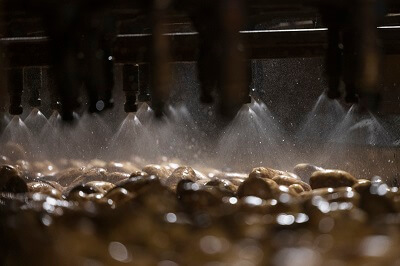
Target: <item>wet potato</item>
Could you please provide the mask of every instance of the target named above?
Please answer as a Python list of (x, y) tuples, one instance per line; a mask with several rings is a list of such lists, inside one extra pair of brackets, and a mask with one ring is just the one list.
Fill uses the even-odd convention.
[(63, 198), (62, 197), (62, 192), (51, 185), (47, 183), (41, 182), (32, 182), (27, 184), (28, 188), (28, 192), (35, 193), (40, 193), (59, 199)]
[(164, 180), (168, 178), (172, 173), (171, 169), (167, 169), (166, 167), (158, 165), (152, 164), (151, 165), (147, 165), (141, 170), (149, 175), (154, 175), (161, 179), (159, 180)]
[(274, 177), (271, 179), (277, 183), (277, 184), (287, 186), (295, 185), (300, 185), (304, 191), (309, 191), (311, 190), (311, 186), (304, 182), (299, 179), (295, 178), (291, 176), (281, 175), (279, 175)]
[(265, 200), (271, 199), (275, 197), (279, 190), (279, 186), (276, 183), (276, 182), (270, 179), (265, 179), (258, 177), (256, 177), (252, 176), (247, 179), (238, 187), (237, 194), (239, 198), (245, 197), (248, 196), (255, 196)]
[[(122, 187), (114, 187), (114, 188), (107, 192), (107, 194), (105, 194), (103, 200), (104, 200), (109, 204), (116, 206), (119, 206), (127, 202), (132, 199), (135, 195), (135, 194), (130, 192), (124, 188)], [(111, 203), (110, 201), (111, 199)]]
[(314, 172), (311, 176), (310, 181), (310, 185), (313, 189), (322, 188), (331, 188), (346, 187), (350, 187), (357, 183), (357, 179), (353, 176), (347, 172), (339, 170), (322, 170)]
[(294, 173), (298, 176), (305, 182), (309, 183), (309, 181), (313, 173), (317, 171), (321, 171), (324, 170), (323, 168), (319, 167), (309, 164), (297, 164), (294, 168)]
[(28, 187), (26, 183), (22, 177), (21, 177), (20, 173), (17, 169), (10, 165), (4, 165), (0, 167), (0, 192), (2, 192), (23, 193), (28, 192)]
[(123, 188), (127, 190), (127, 191), (135, 194), (140, 192), (141, 190), (147, 186), (159, 185), (160, 183), (161, 185), (160, 180), (157, 176), (153, 175), (142, 175), (138, 176), (134, 176), (127, 179), (121, 181), (117, 183), (116, 187), (119, 188)]
[(198, 180), (197, 176), (194, 170), (190, 167), (185, 166), (181, 166), (177, 168), (176, 168), (172, 173), (165, 181), (165, 185), (171, 188), (171, 189), (175, 189), (180, 180), (186, 179), (194, 182)]
[[(38, 172), (52, 164), (48, 162), (27, 164), (19, 163), (19, 168), (3, 164), (0, 170), (0, 216), (5, 209), (14, 216), (7, 218), (10, 226), (0, 220), (0, 233), (11, 242), (17, 236), (25, 241), (27, 250), (32, 243), (37, 243), (34, 250), (23, 262), (46, 261), (39, 251), (44, 250), (67, 265), (80, 265), (102, 263), (106, 265), (132, 264), (141, 265), (200, 265), (224, 262), (227, 266), (239, 262), (251, 265), (276, 265), (270, 262), (283, 251), (298, 252), (304, 260), (321, 257), (340, 259), (347, 257), (363, 264), (371, 260), (371, 256), (364, 256), (361, 250), (366, 241), (379, 241), (391, 254), (397, 254), (391, 246), (397, 247), (399, 243), (392, 240), (400, 234), (395, 229), (397, 225), (380, 225), (386, 218), (393, 223), (400, 208), (400, 194), (398, 188), (392, 188), (381, 180), (357, 180), (349, 173), (337, 170), (326, 170), (312, 165), (297, 165), (293, 173), (262, 167), (254, 168), (249, 175), (214, 171), (201, 173), (190, 167), (176, 164), (146, 165), (141, 172), (125, 161), (122, 166), (115, 162), (110, 163), (98, 160), (94, 160), (85, 165), (82, 161), (66, 161), (63, 168), (58, 163), (54, 175), (46, 175), (27, 183), (20, 172), (29, 171)], [(384, 238), (388, 232), (397, 232), (390, 241)], [(22, 248), (19, 254), (25, 254)]]

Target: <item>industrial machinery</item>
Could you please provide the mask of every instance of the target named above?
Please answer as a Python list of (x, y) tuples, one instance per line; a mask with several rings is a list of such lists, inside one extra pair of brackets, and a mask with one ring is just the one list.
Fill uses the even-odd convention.
[(400, 258), (396, 248), (400, 243), (400, 160), (400, 2), (395, 0), (111, 0), (0, 0), (0, 236), (0, 264), (9, 265), (65, 265), (367, 265), (399, 265)]

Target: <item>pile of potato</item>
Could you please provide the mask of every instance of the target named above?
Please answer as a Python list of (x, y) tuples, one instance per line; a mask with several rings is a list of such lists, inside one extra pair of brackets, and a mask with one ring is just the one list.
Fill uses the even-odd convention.
[(370, 179), (357, 179), (346, 171), (324, 169), (308, 164), (299, 164), (290, 172), (263, 167), (254, 168), (249, 174), (227, 173), (205, 168), (199, 170), (174, 163), (159, 165), (148, 165), (140, 169), (131, 162), (107, 162), (95, 160), (89, 162), (62, 160), (55, 163), (47, 161), (36, 162), (12, 161), (3, 156), (0, 160), (0, 265), (11, 265), (178, 265), (368, 265), (400, 265), (400, 254), (397, 249), (400, 242), (400, 193), (397, 187), (390, 187), (378, 177)]

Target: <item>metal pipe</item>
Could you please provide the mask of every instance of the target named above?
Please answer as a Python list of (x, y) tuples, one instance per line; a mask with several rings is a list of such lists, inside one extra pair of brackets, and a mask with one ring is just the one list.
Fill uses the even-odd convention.
[(41, 102), (40, 91), (41, 91), (43, 86), (42, 79), (42, 69), (40, 68), (25, 68), (24, 71), (24, 79), (25, 87), (29, 93), (29, 97), (28, 102), (31, 107), (36, 108), (41, 106)]
[(151, 57), (151, 78), (152, 82), (151, 89), (151, 104), (156, 116), (162, 116), (163, 112), (164, 106), (168, 99), (170, 94), (170, 72), (169, 63), (171, 62), (168, 39), (164, 34), (166, 31), (166, 25), (163, 23), (166, 17), (166, 10), (167, 10), (169, 1), (157, 0), (153, 0), (153, 5), (151, 11), (152, 24)]
[(138, 64), (139, 84), (138, 101), (141, 102), (149, 102), (151, 101), (150, 88), (150, 68), (149, 64), (140, 64), (139, 66)]
[(23, 112), (22, 102), (23, 86), (23, 69), (19, 68), (15, 68), (17, 69), (11, 69), (7, 70), (7, 74), (8, 78), (7, 83), (8, 91), (10, 96), (10, 100), (9, 113), (12, 115), (21, 115)]
[(128, 113), (133, 112), (137, 112), (138, 107), (137, 105), (137, 101), (138, 83), (139, 79), (138, 74), (138, 67), (134, 65), (127, 64), (123, 66), (123, 90), (125, 94), (126, 100), (124, 106), (124, 110)]
[(221, 51), (222, 55), (221, 60), (221, 76), (219, 92), (220, 100), (219, 102), (221, 114), (228, 116), (235, 115), (242, 105), (247, 101), (249, 93), (249, 82), (248, 71), (246, 70), (247, 62), (246, 48), (239, 33), (241, 28), (243, 28), (245, 24), (244, 3), (242, 0), (227, 0), (222, 2), (220, 11), (221, 21)]
[[(242, 38), (249, 51), (249, 58), (254, 59), (283, 58), (291, 58), (322, 57), (326, 55), (327, 39), (328, 28), (316, 28), (314, 29), (273, 30), (241, 31)], [(7, 67), (47, 66), (52, 65), (52, 59), (49, 50), (52, 41), (47, 37), (21, 37), (17, 38), (0, 38), (0, 45), (4, 48), (6, 48), (5, 59), (7, 59)], [(151, 38), (151, 34), (123, 34), (117, 36), (114, 47), (113, 59), (116, 64), (136, 63), (139, 64), (149, 63), (151, 55), (149, 45)], [(170, 44), (170, 53), (172, 62), (193, 62), (197, 60), (197, 49), (199, 42), (199, 33), (195, 32), (189, 32), (185, 33), (172, 33), (164, 34)], [(388, 55), (400, 54), (400, 26), (386, 26), (378, 28), (378, 35), (384, 48), (383, 52)]]

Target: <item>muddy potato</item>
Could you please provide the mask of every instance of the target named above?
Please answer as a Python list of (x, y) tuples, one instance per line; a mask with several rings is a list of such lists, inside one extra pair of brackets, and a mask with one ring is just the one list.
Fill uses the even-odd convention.
[(350, 187), (341, 187), (337, 188), (325, 188), (317, 189), (313, 191), (315, 195), (320, 195), (324, 197), (328, 202), (351, 202), (353, 205), (358, 206), (360, 198), (360, 197), (359, 193), (352, 188)]
[(176, 188), (176, 196), (179, 198), (185, 195), (185, 193), (188, 193), (194, 190), (199, 190), (203, 187), (201, 185), (197, 183), (190, 180), (182, 179), (184, 180), (179, 181)]
[(369, 180), (363, 179), (359, 179), (357, 182), (357, 183), (352, 186), (355, 191), (360, 192), (364, 191), (366, 189), (368, 190), (371, 186), (371, 181)]
[(160, 181), (158, 177), (154, 175), (147, 175), (143, 176), (139, 176), (131, 177), (125, 180), (118, 183), (117, 187), (126, 189), (128, 192), (133, 193), (139, 193), (140, 191), (141, 190), (147, 186), (151, 186), (160, 184)]
[(153, 175), (157, 176), (160, 180), (164, 180), (168, 178), (172, 173), (172, 171), (167, 169), (164, 167), (159, 165), (151, 164), (146, 166), (141, 170), (149, 175)]
[(298, 176), (305, 182), (309, 183), (309, 181), (311, 177), (312, 174), (317, 171), (321, 171), (324, 170), (323, 168), (309, 164), (301, 163), (303, 164), (297, 164), (294, 168), (294, 173)]
[(194, 182), (198, 180), (198, 179), (194, 170), (190, 167), (185, 166), (181, 166), (181, 167), (176, 168), (168, 178), (166, 179), (165, 184), (167, 186), (173, 189), (175, 189), (179, 181), (185, 179), (189, 180)]
[(293, 184), (288, 187), (292, 189), (297, 193), (300, 194), (305, 191), (303, 187), (301, 185), (297, 184)]
[(304, 191), (310, 191), (311, 189), (310, 185), (304, 182), (299, 179), (294, 178), (290, 176), (280, 175), (276, 176), (271, 179), (276, 182), (279, 186), (280, 185), (288, 186), (296, 184), (301, 186), (302, 187)]
[[(104, 197), (103, 200), (107, 201), (107, 203), (115, 206), (119, 206), (133, 198), (135, 194), (130, 192), (124, 188), (120, 187), (116, 187), (107, 192)], [(113, 202), (109, 202), (110, 199)]]
[(360, 196), (360, 208), (366, 212), (371, 216), (369, 217), (374, 217), (382, 215), (389, 213), (395, 213), (396, 209), (394, 203), (390, 198), (390, 190), (386, 183), (379, 181), (377, 182), (365, 182), (354, 185), (354, 190), (358, 192)]
[(255, 167), (257, 168), (252, 168), (254, 169), (250, 172), (249, 177), (253, 178), (254, 177), (262, 178), (271, 179), (277, 175), (278, 175), (278, 171), (274, 169), (263, 167)]
[(199, 185), (192, 181), (187, 179), (181, 179), (177, 185), (176, 192), (178, 198), (185, 208), (189, 211), (207, 211), (220, 204), (219, 196), (218, 198), (214, 193), (203, 189)]
[(26, 182), (21, 177), (19, 172), (15, 167), (8, 165), (4, 165), (0, 167), (0, 192), (22, 193), (28, 192), (28, 188)]
[(61, 171), (56, 175), (56, 180), (61, 186), (66, 187), (70, 185), (74, 180), (83, 174), (85, 169), (83, 168), (68, 168), (68, 169)]
[(209, 178), (202, 172), (196, 169), (192, 169), (195, 171), (196, 175), (199, 180), (209, 180)]
[(111, 173), (107, 173), (105, 178), (104, 181), (107, 181), (111, 183), (116, 184), (116, 183), (126, 179), (130, 177), (131, 176), (127, 173), (115, 172)]
[(224, 179), (232, 181), (237, 180), (244, 180), (248, 178), (248, 174), (243, 173), (229, 172), (221, 172), (215, 171), (208, 173), (208, 175), (207, 175), (209, 179)]
[(244, 182), (246, 178), (243, 179), (239, 178), (234, 178), (229, 180), (233, 183), (231, 184), (233, 184), (238, 187), (239, 186)]
[(148, 176), (148, 175), (147, 173), (140, 170), (136, 171), (135, 171), (130, 174), (128, 178), (132, 178), (140, 176)]
[(31, 182), (27, 184), (28, 188), (28, 192), (35, 193), (39, 193), (54, 197), (54, 198), (61, 199), (62, 197), (62, 193), (49, 184), (42, 182)]
[(68, 192), (68, 196), (72, 194), (82, 192), (86, 194), (99, 193), (103, 192), (101, 191), (103, 190), (95, 186), (87, 186), (84, 184), (79, 184), (79, 185), (68, 187), (66, 192)]
[(266, 201), (266, 207), (267, 213), (271, 214), (288, 213), (297, 213), (301, 212), (302, 209), (300, 204), (298, 200), (297, 201), (295, 197), (288, 196), (290, 197), (283, 199), (285, 200), (275, 199), (271, 199)]
[(278, 188), (275, 193), (275, 198), (279, 198), (282, 194), (287, 194), (292, 197), (297, 197), (298, 195), (298, 193), (293, 189), (287, 186), (281, 185), (278, 184)]
[(310, 179), (310, 184), (313, 189), (322, 188), (331, 188), (346, 187), (350, 187), (357, 183), (357, 179), (353, 176), (347, 172), (340, 170), (324, 170), (322, 171), (317, 171), (313, 173)]
[(387, 195), (388, 195), (388, 199), (389, 197), (392, 201), (393, 205), (398, 213), (399, 211), (400, 213), (400, 192), (398, 187), (392, 187)]
[(93, 181), (106, 181), (107, 179), (107, 170), (103, 168), (94, 168), (84, 171), (84, 173), (74, 180), (71, 184), (86, 183)]
[(274, 197), (279, 191), (278, 184), (277, 186), (276, 182), (270, 179), (264, 179), (257, 177), (252, 176), (254, 177), (250, 177), (243, 182), (238, 188), (237, 192), (237, 196), (240, 198), (248, 196), (255, 196), (266, 200), (274, 198)]
[(265, 200), (255, 196), (244, 196), (246, 197), (239, 198), (238, 201), (237, 205), (238, 205), (240, 211), (247, 213), (268, 214), (269, 210), (269, 205), (268, 201), (270, 200)]
[(104, 193), (105, 193), (115, 187), (115, 185), (109, 182), (101, 181), (91, 181), (87, 183), (86, 182), (85, 186), (93, 186), (97, 188)]
[(197, 180), (196, 183), (201, 186), (205, 186), (205, 185), (212, 180), (209, 179), (199, 179), (201, 180)]
[(176, 196), (171, 190), (164, 186), (159, 182), (154, 181), (148, 183), (139, 190), (138, 190), (136, 195), (133, 201), (150, 212), (156, 214), (164, 214), (170, 212), (175, 212), (177, 208), (177, 203)]
[(92, 194), (95, 196), (97, 195), (101, 195), (102, 194), (102, 190), (101, 189), (94, 186), (87, 186), (80, 184), (82, 185), (77, 185), (73, 187), (69, 188), (65, 191), (66, 197), (68, 200), (80, 202), (83, 201), (90, 200), (89, 196)]
[(49, 184), (55, 188), (56, 189), (60, 191), (61, 192), (63, 192), (65, 188), (58, 183), (54, 181), (40, 181), (43, 182), (47, 183)]
[(207, 181), (209, 182), (205, 183), (205, 186), (211, 186), (216, 187), (223, 192), (234, 193), (236, 193), (237, 189), (237, 186), (236, 186), (231, 182), (229, 180), (223, 179), (214, 179), (216, 180)]
[(55, 177), (56, 176), (43, 176), (34, 181), (35, 182), (40, 182), (48, 184), (54, 188), (62, 192), (64, 191), (65, 187), (61, 186), (58, 182), (54, 181)]

